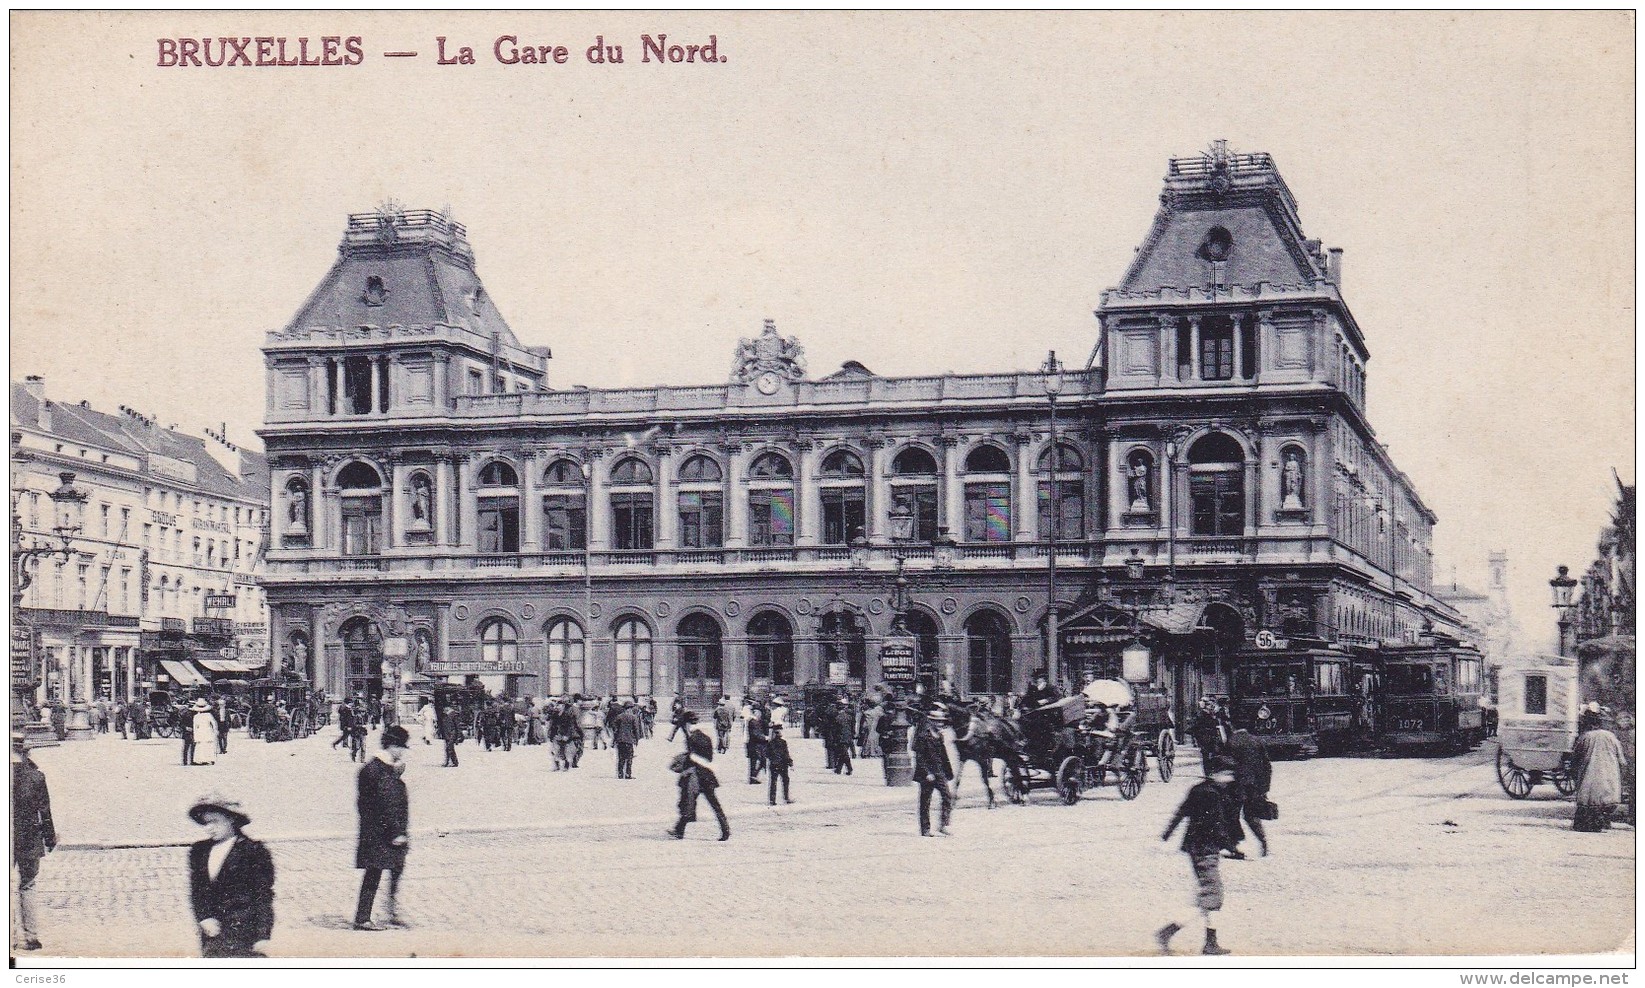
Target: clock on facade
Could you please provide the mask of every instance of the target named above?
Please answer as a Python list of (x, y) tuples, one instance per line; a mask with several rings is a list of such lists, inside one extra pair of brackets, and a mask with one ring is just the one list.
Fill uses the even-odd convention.
[(768, 396), (776, 393), (781, 385), (781, 378), (775, 373), (769, 371), (760, 375), (755, 382), (755, 386), (760, 393)]

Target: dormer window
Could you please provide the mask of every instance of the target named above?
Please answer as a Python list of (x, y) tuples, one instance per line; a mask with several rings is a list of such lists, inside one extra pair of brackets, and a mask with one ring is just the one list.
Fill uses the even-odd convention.
[(381, 277), (374, 275), (367, 277), (364, 295), (365, 304), (372, 306), (379, 306), (385, 304), (388, 292)]

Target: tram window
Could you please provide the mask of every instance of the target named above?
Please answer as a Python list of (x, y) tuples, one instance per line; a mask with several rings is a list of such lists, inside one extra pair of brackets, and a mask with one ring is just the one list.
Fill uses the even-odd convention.
[(1315, 666), (1315, 683), (1316, 693), (1327, 695), (1338, 695), (1344, 692), (1344, 681), (1342, 665), (1334, 663), (1321, 663)]
[(1392, 692), (1403, 694), (1426, 694), (1432, 692), (1434, 682), (1431, 668), (1425, 665), (1389, 665), (1386, 671), (1386, 687)]
[(1236, 686), (1242, 694), (1253, 696), (1302, 696), (1302, 684), (1304, 677), (1300, 675), (1301, 669), (1296, 666), (1259, 666), (1243, 666), (1235, 670)]

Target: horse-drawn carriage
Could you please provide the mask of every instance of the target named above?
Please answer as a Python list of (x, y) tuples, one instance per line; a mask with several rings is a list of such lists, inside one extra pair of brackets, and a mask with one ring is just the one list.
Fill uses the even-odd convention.
[(311, 700), (312, 691), (306, 681), (287, 679), (258, 679), (250, 684), (249, 696), (252, 704), (251, 718), (254, 736), (260, 736), (271, 742), (300, 739), (310, 736), (317, 728), (317, 713)]

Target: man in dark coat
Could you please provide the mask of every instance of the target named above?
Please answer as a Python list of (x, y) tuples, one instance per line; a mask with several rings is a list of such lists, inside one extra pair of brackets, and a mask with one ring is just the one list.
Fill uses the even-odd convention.
[(206, 829), (208, 838), (191, 845), (189, 855), (190, 896), (201, 939), (202, 957), (260, 957), (255, 944), (270, 938), (273, 929), (274, 865), (265, 845), (242, 834), (244, 826), (251, 821), (237, 802), (207, 795), (190, 808), (189, 816)]
[(350, 744), (352, 753), (352, 738), (355, 714), (350, 702), (343, 702), (338, 709), (338, 722), (340, 729), (340, 734), (338, 739), (334, 741), (331, 747), (335, 749), (339, 744)]
[[(1216, 930), (1211, 925), (1211, 913), (1222, 909), (1224, 895), (1219, 865), (1223, 851), (1237, 853), (1237, 839), (1229, 828), (1229, 798), (1235, 775), (1233, 761), (1220, 757), (1213, 764), (1207, 777), (1191, 789), (1173, 816), (1161, 839), (1167, 842), (1179, 823), (1186, 820), (1187, 825), (1181, 847), (1183, 853), (1189, 856), (1196, 884), (1196, 905), (1206, 930), (1202, 954), (1222, 955), (1230, 952), (1217, 942)], [(1170, 922), (1155, 933), (1162, 953), (1169, 953), (1170, 939), (1184, 927), (1182, 923)]]
[(944, 837), (950, 834), (949, 828), (954, 802), (953, 780), (954, 768), (941, 732), (948, 723), (948, 717), (943, 708), (937, 707), (929, 712), (915, 732), (912, 748), (914, 777), (919, 785), (919, 820), (921, 836), (932, 837), (930, 825), (930, 806), (933, 792), (941, 796), (939, 831)]
[(833, 716), (833, 727), (830, 735), (834, 750), (834, 774), (853, 774), (851, 751), (855, 722), (855, 715), (849, 703), (843, 700), (838, 705)]
[(1023, 712), (1028, 712), (1042, 708), (1064, 698), (1062, 693), (1049, 682), (1048, 669), (1037, 669), (1033, 675), (1033, 685), (1023, 696), (1021, 704)]
[(1218, 716), (1217, 705), (1214, 698), (1207, 696), (1200, 699), (1191, 730), (1202, 759), (1202, 772), (1207, 777), (1211, 776), (1214, 760), (1223, 752), (1224, 742), (1221, 720)]
[(637, 707), (630, 701), (625, 700), (612, 723), (612, 733), (617, 755), (617, 778), (622, 779), (633, 779), (633, 761), (635, 748), (640, 737), (641, 725)]
[(41, 859), (58, 845), (52, 816), (50, 797), (44, 774), (30, 759), (23, 737), (14, 737), (12, 751), (12, 823), (13, 827), (12, 860), (17, 877), (18, 900), (14, 905), (13, 913), (22, 935), (13, 939), (21, 949), (32, 951), (42, 948), (37, 936), (34, 890)]
[(461, 729), (461, 720), (453, 709), (448, 708), (439, 714), (439, 726), (445, 749), (445, 759), (441, 767), (459, 767), (456, 745), (462, 740)]
[(686, 732), (685, 760), (680, 776), (679, 818), (675, 826), (666, 833), (674, 839), (683, 839), (686, 825), (696, 820), (696, 806), (699, 795), (706, 800), (714, 812), (721, 829), (720, 841), (727, 841), (731, 835), (728, 820), (717, 796), (718, 780), (712, 768), (714, 742), (707, 735), (694, 727), (698, 718), (694, 712), (687, 710), (682, 715), (682, 726)]
[(768, 798), (770, 805), (776, 805), (778, 782), (780, 777), (784, 803), (791, 803), (789, 770), (793, 762), (787, 743), (783, 735), (783, 724), (773, 722), (768, 740), (766, 758), (770, 773)]
[(1227, 746), (1226, 755), (1233, 761), (1235, 777), (1229, 800), (1230, 819), (1228, 828), (1237, 837), (1242, 833), (1238, 820), (1241, 813), (1249, 829), (1258, 839), (1262, 855), (1267, 856), (1269, 847), (1262, 821), (1264, 809), (1271, 784), (1272, 772), (1271, 762), (1262, 744), (1244, 727), (1234, 731)]
[(760, 772), (765, 765), (767, 741), (769, 736), (768, 712), (764, 706), (756, 702), (751, 708), (751, 712), (745, 727), (746, 737), (745, 749), (749, 764), (749, 784), (758, 784)]
[(229, 729), (229, 708), (226, 696), (219, 695), (213, 706), (213, 712), (218, 722), (217, 737), (218, 753), (226, 755)]
[(684, 715), (687, 710), (687, 705), (683, 695), (676, 694), (671, 706), (671, 721), (672, 729), (667, 740), (671, 742), (682, 729), (689, 730)]
[(387, 871), (390, 877), (385, 904), (388, 927), (404, 927), (397, 916), (397, 893), (409, 846), (409, 799), (406, 786), (400, 777), (409, 741), (408, 731), (396, 725), (384, 729), (381, 740), (383, 750), (359, 771), (357, 783), (357, 808), (360, 822), (355, 865), (364, 872), (353, 925), (356, 930), (380, 931), (385, 927), (372, 923), (372, 911), (382, 872)]

